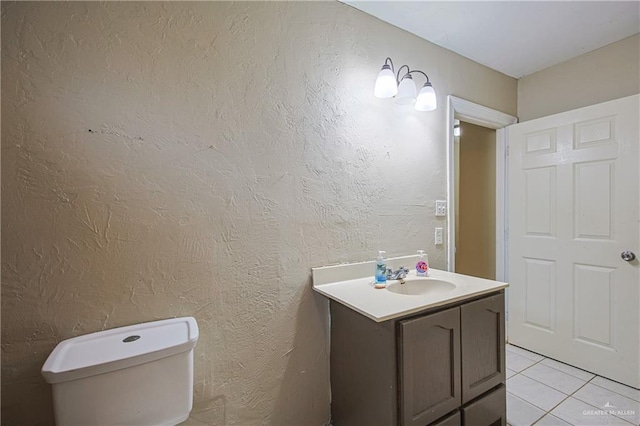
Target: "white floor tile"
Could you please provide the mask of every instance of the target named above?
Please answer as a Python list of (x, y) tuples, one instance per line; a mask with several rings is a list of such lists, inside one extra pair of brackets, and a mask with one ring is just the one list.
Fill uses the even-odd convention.
[(595, 374), (590, 373), (572, 366), (547, 358), (540, 362), (545, 365), (563, 372), (578, 378), (585, 381), (588, 381), (595, 377)]
[(507, 393), (506, 401), (507, 403), (507, 422), (513, 426), (529, 426), (546, 414), (546, 412), (528, 403), (509, 393)]
[(522, 371), (521, 374), (538, 381), (542, 383), (566, 394), (571, 394), (583, 386), (586, 382), (563, 372), (539, 363)]
[(514, 371), (507, 368), (506, 371), (506, 379), (508, 379), (514, 375), (518, 373)]
[(507, 391), (527, 402), (536, 406), (546, 411), (550, 410), (567, 397), (567, 395), (552, 388), (522, 375), (518, 374), (507, 380)]
[(563, 420), (572, 424), (581, 426), (602, 425), (623, 425), (627, 426), (630, 424), (622, 420), (603, 412), (597, 408), (576, 399), (569, 397), (554, 409), (550, 413)]
[(575, 426), (562, 420), (550, 414), (546, 414), (542, 419), (535, 423), (535, 426)]
[(519, 372), (531, 366), (537, 362), (530, 359), (509, 351), (506, 351), (506, 364), (507, 368), (516, 372)]
[(640, 424), (640, 402), (631, 399), (611, 391), (589, 383), (574, 394), (573, 397), (614, 415), (635, 425)]
[(517, 354), (524, 357), (532, 360), (536, 362), (538, 362), (544, 359), (545, 357), (535, 353), (519, 347), (508, 344), (506, 346), (506, 350)]
[(597, 376), (589, 383), (591, 383), (627, 397), (640, 402), (640, 390), (621, 384), (599, 376)]

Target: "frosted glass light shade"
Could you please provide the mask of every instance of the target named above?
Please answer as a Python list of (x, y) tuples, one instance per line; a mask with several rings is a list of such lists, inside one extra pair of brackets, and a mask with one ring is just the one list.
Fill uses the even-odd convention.
[(394, 96), (398, 93), (398, 89), (396, 79), (394, 74), (391, 69), (389, 65), (383, 65), (383, 66), (377, 77), (375, 84), (374, 91), (374, 95), (379, 98), (390, 98)]
[(416, 100), (415, 109), (419, 111), (434, 111), (437, 107), (437, 101), (435, 92), (430, 82), (427, 82), (422, 88), (419, 93)]
[(398, 88), (398, 93), (396, 97), (396, 103), (401, 104), (412, 104), (416, 101), (417, 91), (416, 86), (411, 76), (407, 76), (402, 79)]

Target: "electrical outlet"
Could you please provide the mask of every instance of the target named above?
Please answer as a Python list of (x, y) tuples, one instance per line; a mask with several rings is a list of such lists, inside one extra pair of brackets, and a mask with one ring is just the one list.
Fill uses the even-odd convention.
[(435, 216), (446, 216), (447, 204), (446, 200), (436, 200), (436, 211)]
[(435, 229), (435, 245), (439, 245), (443, 244), (443, 228), (439, 227), (438, 227), (436, 228)]

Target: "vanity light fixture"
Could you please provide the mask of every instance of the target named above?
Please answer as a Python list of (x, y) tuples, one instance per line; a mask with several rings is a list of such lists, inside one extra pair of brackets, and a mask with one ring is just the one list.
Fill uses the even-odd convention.
[[(385, 62), (376, 80), (374, 90), (374, 95), (379, 98), (387, 99), (395, 96), (397, 104), (414, 104), (415, 109), (419, 111), (434, 111), (437, 107), (437, 101), (435, 92), (427, 74), (419, 70), (411, 70), (408, 65), (402, 65), (396, 74), (391, 58), (386, 58)], [(412, 75), (414, 73), (420, 73), (426, 78), (426, 82), (418, 93)], [(401, 72), (406, 67), (406, 71), (400, 79)]]

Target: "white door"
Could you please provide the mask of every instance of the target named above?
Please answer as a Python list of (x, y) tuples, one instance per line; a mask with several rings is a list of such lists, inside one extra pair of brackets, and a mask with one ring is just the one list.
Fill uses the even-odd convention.
[(628, 97), (514, 125), (509, 128), (509, 342), (634, 387), (640, 387), (640, 285), (638, 260), (625, 261), (620, 254), (626, 250), (640, 255), (639, 234), (639, 111), (640, 95)]

